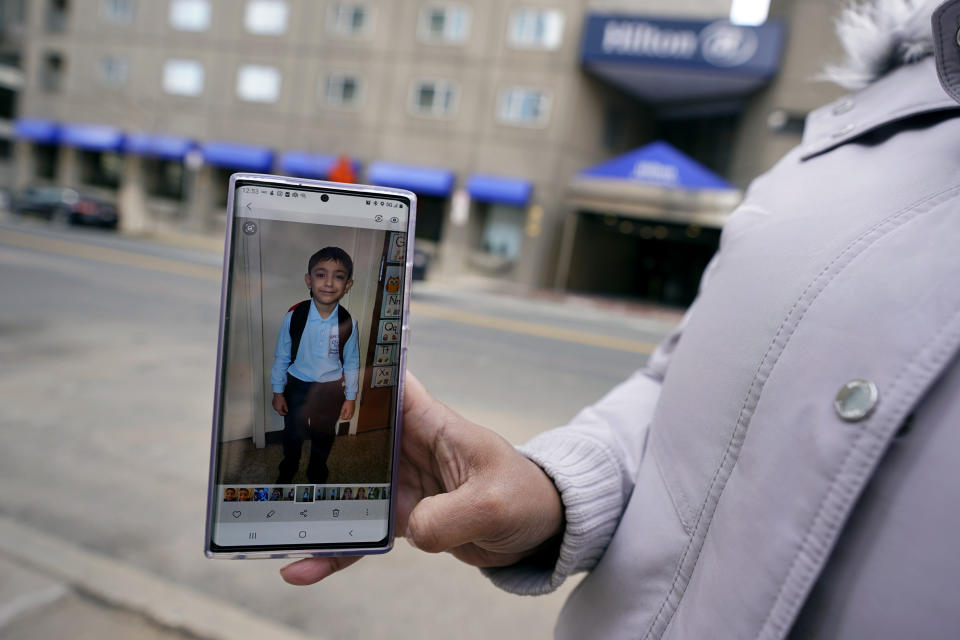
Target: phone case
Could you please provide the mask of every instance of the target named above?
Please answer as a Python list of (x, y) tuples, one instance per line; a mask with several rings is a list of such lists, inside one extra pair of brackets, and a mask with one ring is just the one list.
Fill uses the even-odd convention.
[[(227, 208), (223, 273), (221, 292), (213, 422), (209, 471), (204, 550), (207, 557), (233, 559), (363, 555), (384, 553), (391, 550), (395, 533), (395, 492), (390, 490), (397, 482), (397, 465), (402, 434), (403, 374), (406, 366), (410, 289), (412, 279), (414, 234), (416, 218), (416, 195), (406, 190), (368, 185), (351, 184), (253, 173), (235, 173), (230, 178)], [(230, 264), (235, 217), (234, 210), (237, 182), (260, 184), (270, 187), (291, 188), (304, 187), (325, 190), (332, 194), (339, 193), (389, 197), (399, 196), (408, 200), (410, 205), (406, 241), (402, 262), (396, 265), (403, 280), (403, 297), (400, 318), (401, 328), (395, 361), (397, 365), (397, 399), (395, 411), (390, 480), (390, 487), (383, 487), (380, 498), (389, 500), (387, 538), (382, 546), (362, 546), (352, 547), (337, 543), (335, 548), (325, 545), (315, 545), (305, 549), (300, 547), (234, 550), (215, 548), (212, 538), (219, 497), (217, 493), (217, 454), (220, 431), (223, 384), (223, 373), (228, 287), (230, 283)], [(339, 488), (329, 488), (323, 493), (329, 501), (340, 495)], [(315, 502), (297, 504), (304, 507), (313, 507)]]

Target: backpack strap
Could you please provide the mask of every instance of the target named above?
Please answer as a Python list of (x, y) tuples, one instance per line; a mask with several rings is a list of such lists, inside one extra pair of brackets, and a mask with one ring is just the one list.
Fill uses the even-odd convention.
[(290, 308), (292, 315), (289, 330), (291, 341), (290, 362), (293, 363), (296, 359), (301, 339), (308, 318), (310, 301), (309, 299), (300, 302)]
[(350, 337), (352, 333), (352, 318), (348, 311), (341, 305), (338, 308), (338, 322), (339, 344), (339, 355), (342, 366), (344, 362), (344, 350), (346, 342)]

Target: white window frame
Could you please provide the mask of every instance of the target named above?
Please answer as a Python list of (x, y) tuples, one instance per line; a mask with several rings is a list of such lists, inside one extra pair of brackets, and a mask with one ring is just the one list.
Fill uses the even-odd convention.
[[(324, 105), (334, 108), (353, 110), (360, 108), (363, 104), (364, 92), (364, 83), (360, 74), (351, 72), (331, 72), (321, 79), (318, 89), (320, 100)], [(349, 101), (344, 101), (342, 88), (346, 80), (353, 80), (355, 84), (355, 91), (353, 99)], [(336, 84), (340, 87), (338, 92), (332, 90)]]
[[(431, 3), (421, 7), (418, 20), (418, 34), (421, 41), (433, 44), (443, 44), (456, 45), (465, 43), (470, 39), (471, 21), (471, 10), (469, 6), (457, 3)], [(438, 10), (444, 11), (444, 24), (443, 31), (439, 34), (434, 32), (431, 27), (431, 14)], [(451, 19), (451, 15), (459, 14), (460, 22)]]
[(99, 81), (103, 86), (115, 88), (125, 87), (129, 83), (130, 73), (130, 64), (129, 60), (121, 56), (110, 54), (105, 54), (99, 58), (99, 62), (97, 66), (97, 77)]
[(167, 94), (181, 96), (195, 97), (203, 94), (205, 81), (205, 67), (200, 61), (192, 59), (168, 59), (164, 64), (163, 70), (162, 87)]
[(236, 83), (236, 94), (239, 99), (246, 102), (265, 104), (273, 104), (279, 100), (282, 89), (282, 75), (279, 68), (267, 65), (248, 64), (242, 66), (237, 70)]
[[(521, 126), (539, 128), (545, 127), (549, 123), (552, 107), (552, 96), (550, 92), (539, 88), (526, 86), (510, 86), (502, 89), (498, 95), (496, 110), (497, 121), (503, 124), (514, 126)], [(525, 100), (533, 94), (538, 94), (540, 103), (538, 116), (533, 119), (524, 117)]]
[(210, 0), (171, 0), (169, 5), (168, 20), (171, 27), (179, 31), (198, 32), (208, 31), (212, 20), (212, 9)]
[(101, 0), (101, 15), (105, 21), (117, 25), (129, 25), (133, 23), (136, 15), (136, 0)]
[[(335, 2), (330, 5), (328, 10), (327, 31), (334, 35), (346, 38), (356, 38), (369, 37), (373, 32), (374, 8), (369, 3), (353, 1), (355, 2)], [(352, 22), (352, 14), (346, 14), (347, 11), (355, 12), (361, 10), (364, 16), (360, 29), (354, 29)]]
[[(558, 9), (525, 7), (511, 10), (508, 25), (507, 39), (510, 46), (520, 49), (549, 50), (557, 50), (562, 44), (565, 19), (562, 11)], [(539, 22), (543, 21), (542, 32)]]
[[(413, 82), (410, 87), (408, 107), (409, 111), (412, 115), (431, 118), (440, 118), (449, 119), (455, 117), (458, 109), (460, 89), (457, 83), (442, 79), (421, 79)], [(438, 105), (436, 101), (429, 109), (422, 108), (419, 99), (422, 88), (428, 85), (433, 85), (436, 96), (442, 92), (449, 95), (449, 105)]]
[(244, 24), (247, 32), (256, 35), (279, 36), (286, 34), (289, 26), (290, 12), (289, 4), (284, 0), (248, 0), (245, 7)]

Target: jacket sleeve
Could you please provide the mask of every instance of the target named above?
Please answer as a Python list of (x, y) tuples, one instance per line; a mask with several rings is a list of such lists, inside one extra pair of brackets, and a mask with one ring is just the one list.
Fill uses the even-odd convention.
[[(522, 595), (538, 595), (554, 591), (572, 574), (593, 569), (607, 548), (633, 491), (635, 479), (645, 451), (647, 434), (659, 397), (660, 389), (671, 359), (693, 307), (680, 323), (658, 346), (645, 365), (593, 405), (584, 409), (567, 425), (542, 433), (517, 449), (541, 467), (554, 483), (560, 494), (565, 514), (565, 528), (558, 556), (553, 568), (521, 562), (513, 566), (482, 570), (497, 587)], [(707, 267), (700, 287), (706, 283), (716, 258)]]
[(343, 358), (343, 367), (345, 390), (345, 399), (350, 400), (356, 400), (358, 389), (359, 361), (358, 334), (358, 326), (355, 319), (353, 321), (352, 331), (344, 347)]
[(290, 337), (290, 327), (292, 310), (285, 315), (278, 335), (277, 344), (275, 350), (274, 360), (271, 371), (271, 386), (274, 393), (283, 393), (286, 382), (286, 373), (291, 363), (292, 358), (291, 355), (292, 341)]

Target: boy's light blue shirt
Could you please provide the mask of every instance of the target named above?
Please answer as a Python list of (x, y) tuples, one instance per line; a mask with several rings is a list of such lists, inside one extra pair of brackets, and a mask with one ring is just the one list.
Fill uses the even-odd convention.
[(295, 360), (291, 363), (291, 347), (290, 326), (293, 310), (285, 315), (278, 337), (271, 377), (273, 393), (282, 393), (286, 383), (286, 372), (305, 382), (328, 382), (344, 378), (346, 400), (355, 400), (357, 396), (359, 365), (358, 331), (356, 321), (352, 319), (352, 331), (344, 347), (342, 365), (339, 356), (338, 304), (326, 319), (322, 318), (315, 305), (311, 302), (306, 323)]

